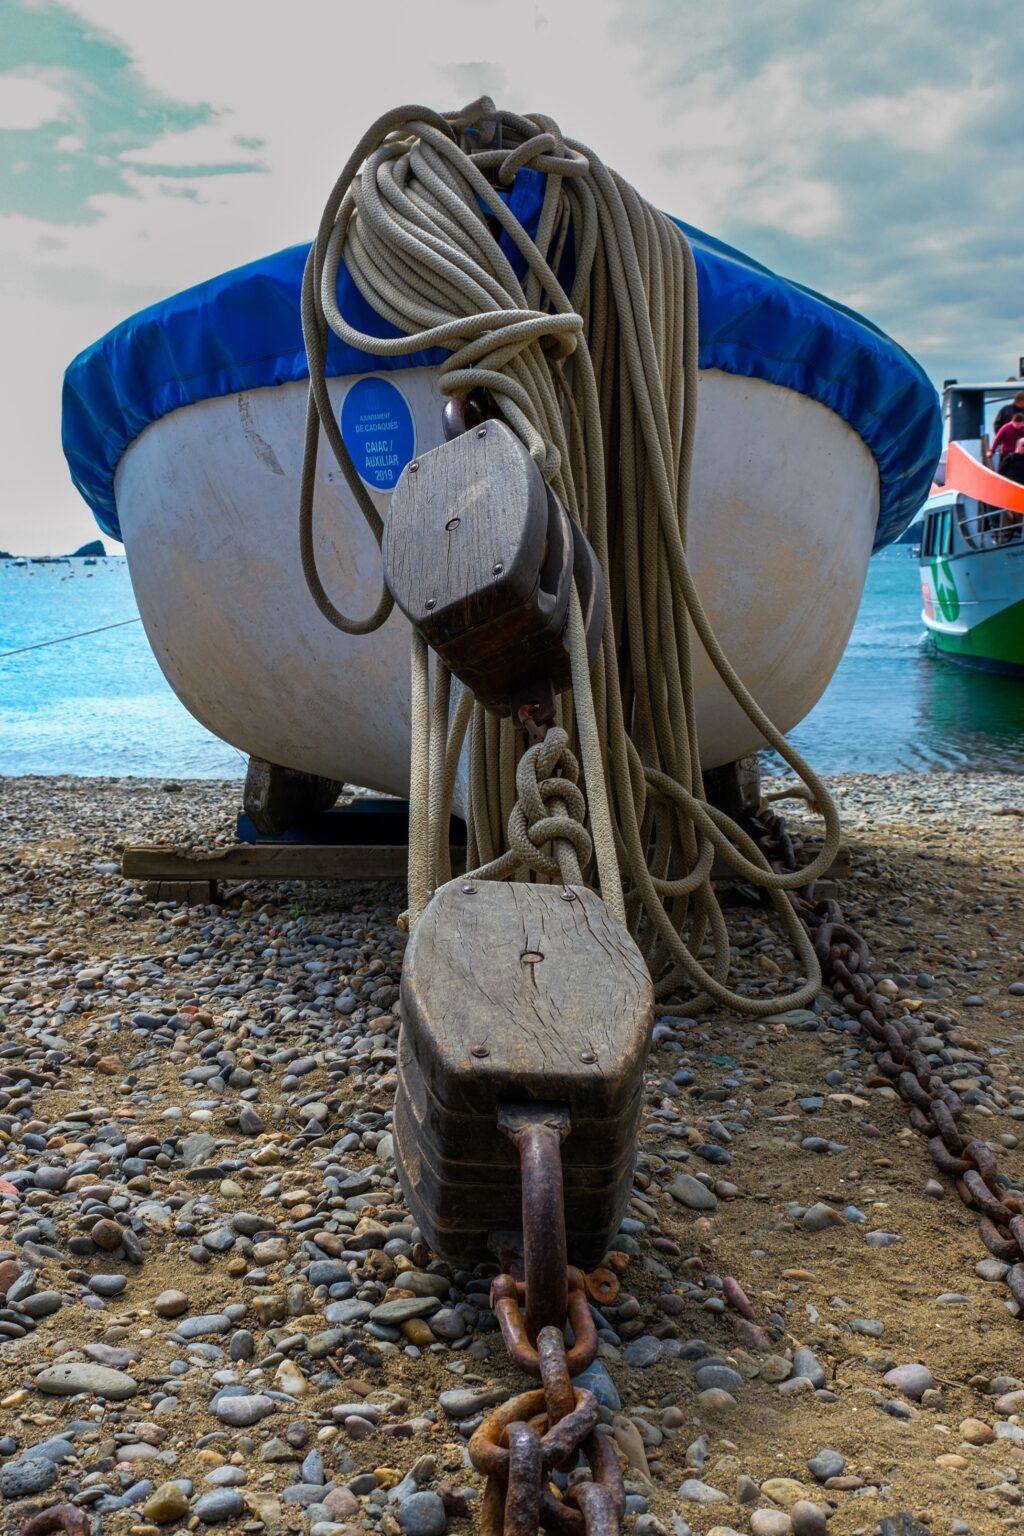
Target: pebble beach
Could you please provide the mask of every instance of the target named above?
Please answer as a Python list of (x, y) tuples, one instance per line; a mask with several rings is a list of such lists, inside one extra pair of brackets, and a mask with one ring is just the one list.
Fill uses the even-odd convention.
[[(153, 903), (118, 871), (124, 843), (231, 841), (238, 784), (137, 779), (5, 778), (0, 796), (0, 1532), (17, 1532), (31, 1515), (70, 1502), (94, 1536), (221, 1531), (338, 1536), (470, 1536), (482, 1488), (465, 1447), (485, 1411), (529, 1385), (509, 1362), (487, 1298), (493, 1269), (454, 1270), (428, 1250), (401, 1199), (391, 1141), (405, 894), (397, 885), (227, 885), (216, 907)], [(656, 1025), (633, 1198), (614, 1246), (629, 1257), (616, 1303), (596, 1313), (601, 1351), (586, 1377), (626, 1473), (628, 1534), (652, 1536), (984, 1536), (1024, 1521), (1024, 1323), (954, 1186), (941, 1177), (853, 1022), (825, 995), (814, 1008), (752, 1022), (718, 1010), (693, 1020), (682, 1008)], [(866, 937), (887, 995), (915, 1020), (918, 1048), (969, 1105), (965, 1129), (990, 1143), (1012, 1188), (1024, 1189), (1023, 786), (1013, 775), (938, 774), (835, 777), (848, 854), (836, 885), (845, 913)], [(783, 994), (796, 979), (784, 940), (762, 908), (730, 906), (736, 976), (750, 992)], [(814, 848), (813, 816), (798, 802), (782, 808)]]

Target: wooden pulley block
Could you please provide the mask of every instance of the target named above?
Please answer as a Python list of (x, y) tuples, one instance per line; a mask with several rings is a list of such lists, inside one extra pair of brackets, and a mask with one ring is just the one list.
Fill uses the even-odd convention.
[(429, 1245), (455, 1263), (470, 1264), (488, 1257), (487, 1233), (519, 1231), (521, 1220), (520, 1158), (498, 1119), (509, 1105), (549, 1105), (569, 1115), (569, 1132), (561, 1148), (569, 1261), (589, 1267), (607, 1252), (630, 1198), (643, 1090), (643, 1073), (654, 1016), (653, 986), (637, 946), (595, 893), (585, 887), (455, 881), (437, 892), (416, 924), (404, 959), (394, 1139), (399, 1176), (409, 1206)]
[(604, 621), (606, 601), (602, 571), (581, 529), (575, 527), (520, 440), (502, 421), (491, 419), (462, 433), (408, 464), (392, 496), (385, 523), (382, 547), (385, 579), (398, 607), (457, 677), (492, 711), (504, 714), (539, 680), (548, 680), (556, 691), (570, 684), (571, 671), (566, 632), (571, 584), (576, 570), (593, 664)]

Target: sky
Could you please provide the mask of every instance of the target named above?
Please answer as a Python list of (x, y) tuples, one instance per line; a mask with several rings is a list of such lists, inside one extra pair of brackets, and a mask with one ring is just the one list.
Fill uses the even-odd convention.
[(1024, 351), (1024, 163), (1013, 124), (1020, 121), (1020, 9), (1017, 0), (713, 0), (471, 0), (389, 0), (387, 6), (349, 0), (0, 0), (0, 330), (6, 363), (0, 375), (0, 549), (37, 553), (68, 551), (96, 534), (91, 514), (70, 483), (59, 444), (62, 371), (79, 351), (135, 311), (187, 286), (309, 236), (349, 149), (377, 114), (403, 101), (453, 109), (487, 91), (501, 106), (546, 112), (634, 183), (650, 201), (733, 244), (780, 272), (861, 310), (919, 358), (933, 378), (1006, 377)]

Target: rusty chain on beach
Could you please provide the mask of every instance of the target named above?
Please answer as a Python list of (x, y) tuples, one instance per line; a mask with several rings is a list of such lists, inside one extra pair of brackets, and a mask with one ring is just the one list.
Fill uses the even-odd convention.
[[(823, 982), (869, 1038), (876, 1066), (908, 1105), (911, 1125), (926, 1141), (938, 1170), (953, 1180), (962, 1202), (978, 1216), (978, 1231), (984, 1245), (994, 1257), (1010, 1266), (1004, 1280), (1020, 1313), (1024, 1315), (1024, 1193), (1005, 1187), (991, 1147), (984, 1141), (963, 1135), (958, 1125), (967, 1107), (957, 1092), (934, 1073), (916, 1044), (911, 1020), (894, 1018), (872, 975), (869, 948), (861, 935), (845, 919), (836, 899), (815, 900), (813, 884), (788, 896), (809, 934), (821, 965)], [(749, 830), (776, 869), (798, 869), (798, 848), (782, 817), (768, 808), (749, 818)]]
[[(489, 1298), (511, 1358), (522, 1371), (540, 1382), (540, 1386), (514, 1396), (487, 1415), (468, 1442), (471, 1463), (486, 1479), (479, 1529), (482, 1536), (535, 1536), (540, 1528), (560, 1536), (618, 1536), (625, 1507), (625, 1493), (618, 1457), (611, 1438), (597, 1429), (599, 1406), (593, 1393), (572, 1383), (595, 1360), (599, 1341), (590, 1308), (591, 1296), (610, 1302), (618, 1292), (617, 1275), (608, 1264), (588, 1276), (567, 1264), (560, 1142), (569, 1131), (568, 1114), (556, 1106), (518, 1106), (503, 1111), (498, 1123), (518, 1148), (522, 1181), (523, 1279), (508, 1271), (494, 1280)], [(591, 1473), (558, 1496), (552, 1491), (551, 1474), (576, 1469), (581, 1453)], [(567, 1349), (564, 1335), (567, 1321), (574, 1341)]]

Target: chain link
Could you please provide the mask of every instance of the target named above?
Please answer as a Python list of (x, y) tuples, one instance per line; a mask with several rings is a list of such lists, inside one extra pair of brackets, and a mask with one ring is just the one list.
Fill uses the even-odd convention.
[[(813, 885), (788, 895), (809, 934), (821, 965), (823, 982), (867, 1034), (877, 1067), (908, 1106), (911, 1126), (924, 1138), (937, 1169), (952, 1180), (963, 1203), (977, 1215), (980, 1240), (993, 1256), (1011, 1266), (1004, 1280), (1020, 1313), (1024, 1315), (1024, 1194), (1010, 1187), (1007, 1176), (1000, 1173), (991, 1147), (986, 1142), (962, 1135), (958, 1124), (967, 1108), (957, 1092), (936, 1075), (915, 1043), (916, 1031), (912, 1019), (893, 1017), (871, 971), (870, 952), (862, 936), (846, 921), (836, 900), (814, 900)], [(749, 820), (749, 829), (776, 869), (792, 870), (798, 867), (798, 846), (780, 815), (765, 809)]]
[[(599, 1341), (589, 1302), (592, 1293), (609, 1302), (618, 1294), (617, 1270), (624, 1255), (612, 1254), (591, 1277), (567, 1264), (560, 1146), (569, 1129), (569, 1115), (557, 1106), (506, 1105), (499, 1114), (499, 1126), (519, 1148), (522, 1197), (524, 1279), (506, 1271), (495, 1278), (489, 1298), (512, 1360), (541, 1386), (511, 1398), (483, 1419), (468, 1443), (470, 1462), (486, 1479), (480, 1522), (481, 1536), (536, 1536), (540, 1528), (564, 1536), (618, 1536), (625, 1507), (625, 1493), (617, 1453), (608, 1436), (597, 1431), (599, 1408), (594, 1394), (572, 1383), (596, 1358)], [(549, 1485), (552, 1472), (577, 1472), (581, 1454), (590, 1470), (590, 1480), (582, 1478), (558, 1497)], [(574, 1340), (567, 1350), (564, 1334), (567, 1322)]]
[[(542, 1329), (534, 1353), (542, 1387), (515, 1396), (491, 1412), (476, 1429), (467, 1448), (472, 1465), (487, 1479), (481, 1513), (480, 1536), (535, 1536), (539, 1528), (567, 1536), (618, 1536), (626, 1502), (619, 1459), (609, 1437), (597, 1431), (598, 1403), (592, 1392), (572, 1385), (569, 1359), (560, 1328), (549, 1326)], [(582, 1452), (590, 1471), (590, 1481), (580, 1480), (560, 1498), (548, 1484), (551, 1472), (574, 1469)], [(586, 1346), (591, 1361), (596, 1352), (596, 1332), (593, 1348)], [(517, 1284), (510, 1275), (498, 1279)]]

